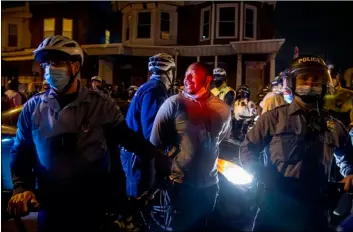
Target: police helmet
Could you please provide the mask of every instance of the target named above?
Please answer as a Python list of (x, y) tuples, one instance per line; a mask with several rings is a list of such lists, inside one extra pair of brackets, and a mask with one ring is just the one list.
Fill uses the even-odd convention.
[(265, 85), (267, 86), (263, 86), (257, 96), (258, 103), (262, 101), (267, 94), (268, 93), (272, 90), (268, 87), (270, 86)]
[(226, 71), (222, 68), (215, 68), (213, 71), (213, 76), (214, 80), (223, 80), (225, 79), (227, 74), (226, 75)]
[(296, 82), (298, 77), (303, 76), (321, 76), (322, 86), (322, 93), (320, 97), (323, 97), (329, 89), (333, 88), (332, 80), (329, 69), (323, 59), (317, 56), (311, 55), (302, 55), (297, 58), (292, 62), (291, 66), (286, 74), (287, 81), (287, 85), (292, 91), (295, 95)]
[(243, 85), (239, 87), (236, 91), (236, 99), (244, 98), (248, 98), (249, 100), (251, 92), (250, 88), (246, 85)]

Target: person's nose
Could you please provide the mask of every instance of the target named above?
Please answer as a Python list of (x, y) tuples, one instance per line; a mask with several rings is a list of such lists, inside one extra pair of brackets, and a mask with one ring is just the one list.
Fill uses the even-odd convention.
[(186, 74), (185, 77), (184, 81), (190, 81), (192, 79), (192, 75), (190, 74)]
[(311, 77), (309, 77), (306, 82), (307, 82), (307, 85), (312, 86), (313, 84), (313, 78)]

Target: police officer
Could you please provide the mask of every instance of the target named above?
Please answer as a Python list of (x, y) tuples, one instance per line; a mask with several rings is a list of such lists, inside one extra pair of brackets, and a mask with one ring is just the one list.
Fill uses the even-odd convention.
[(227, 85), (226, 78), (227, 75), (225, 70), (222, 68), (217, 68), (213, 70), (213, 79), (214, 77), (213, 84), (214, 87), (211, 91), (212, 95), (213, 94), (221, 100), (223, 101), (231, 107), (232, 110), (233, 106), (235, 98), (235, 92), (232, 88)]
[[(134, 131), (144, 136), (145, 139), (149, 139), (151, 134), (152, 126), (159, 108), (168, 97), (169, 92), (172, 88), (175, 77), (175, 63), (173, 57), (164, 53), (160, 53), (149, 58), (148, 69), (152, 74), (149, 80), (140, 87), (132, 99), (126, 117), (127, 125)], [(151, 164), (140, 158), (135, 153), (129, 152), (124, 148), (121, 149), (121, 159), (126, 176), (127, 188), (127, 194), (131, 197), (139, 197), (147, 189), (153, 187), (150, 185), (153, 174), (151, 171)]]
[[(160, 167), (168, 167), (168, 162), (155, 147), (127, 127), (124, 119), (115, 102), (98, 91), (90, 91), (81, 84), (79, 79), (81, 68), (84, 62), (84, 54), (82, 49), (76, 41), (62, 36), (52, 36), (44, 40), (34, 52), (34, 57), (41, 65), (44, 70), (44, 76), (50, 86), (50, 90), (33, 96), (24, 106), (18, 120), (18, 128), (14, 144), (11, 150), (12, 161), (11, 166), (14, 188), (14, 193), (9, 203), (9, 212), (20, 216), (28, 211), (28, 204), (41, 205), (38, 217), (38, 230), (54, 232), (61, 231), (98, 231), (101, 225), (104, 212), (107, 185), (118, 184), (106, 182), (109, 169), (109, 160), (107, 144), (107, 140), (114, 140), (116, 145), (122, 144), (128, 149), (151, 158), (156, 157), (156, 171)], [(37, 179), (38, 189), (38, 194), (34, 194), (33, 178)]]
[(91, 86), (90, 86), (92, 90), (96, 91), (100, 91), (105, 94), (109, 96), (110, 97), (109, 89), (108, 91), (105, 87), (104, 89), (103, 82), (103, 81), (99, 76), (95, 76), (91, 78), (90, 83)]
[[(328, 170), (334, 157), (344, 177), (345, 191), (352, 190), (353, 170), (353, 149), (346, 130), (341, 122), (326, 114), (321, 109), (320, 102), (326, 92), (327, 83), (331, 83), (331, 77), (325, 63), (321, 58), (314, 56), (302, 56), (295, 59), (288, 73), (288, 85), (292, 90), (295, 97), (291, 104), (281, 106), (262, 115), (258, 120), (255, 126), (246, 136), (240, 148), (240, 159), (243, 167), (252, 172), (258, 178), (259, 182), (266, 186), (259, 204), (259, 210), (254, 223), (253, 231), (319, 231), (327, 229), (327, 221), (324, 215), (323, 202), (320, 200), (328, 180)], [(258, 162), (260, 152), (266, 148), (268, 157), (265, 165)]]
[(262, 102), (261, 101), (260, 106), (262, 109), (262, 113), (264, 113), (277, 107), (288, 103), (291, 103), (292, 99), (292, 95), (291, 91), (287, 86), (286, 72), (282, 72), (281, 74), (274, 79), (271, 83), (271, 87), (272, 91), (268, 93), (267, 94), (264, 98)]
[(236, 100), (233, 107), (234, 117), (232, 131), (233, 136), (237, 141), (241, 141), (243, 140), (246, 133), (247, 133), (248, 127), (252, 122), (257, 114), (256, 106), (254, 102), (250, 101), (250, 96), (251, 92), (250, 88), (246, 85), (242, 85), (237, 89), (236, 94)]

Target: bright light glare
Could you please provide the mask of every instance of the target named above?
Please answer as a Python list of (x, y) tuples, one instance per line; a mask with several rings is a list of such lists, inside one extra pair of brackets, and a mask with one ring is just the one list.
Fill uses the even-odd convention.
[(253, 176), (249, 174), (243, 169), (239, 167), (235, 168), (234, 167), (232, 168), (227, 168), (225, 169), (223, 174), (228, 180), (234, 184), (239, 185), (245, 185), (251, 183), (253, 179)]
[(218, 171), (223, 175), (225, 176), (227, 180), (236, 185), (243, 185), (250, 184), (253, 180), (253, 176), (248, 173), (241, 167), (235, 164), (225, 160), (219, 159), (218, 158), (217, 167)]
[(2, 141), (0, 142), (5, 142), (3, 143), (8, 142), (12, 141), (13, 140), (9, 138), (5, 138), (0, 140)]

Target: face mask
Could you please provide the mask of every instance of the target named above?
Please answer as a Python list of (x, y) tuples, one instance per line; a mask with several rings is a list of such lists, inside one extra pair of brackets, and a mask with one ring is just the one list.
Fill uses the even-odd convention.
[(292, 91), (288, 88), (284, 88), (283, 93), (284, 100), (289, 104), (293, 101), (293, 96)]
[(223, 83), (223, 81), (221, 80), (215, 80), (213, 83), (216, 88), (219, 88)]
[(320, 96), (322, 93), (322, 87), (314, 87), (306, 85), (300, 85), (296, 87), (295, 92), (300, 96)]
[(67, 84), (69, 83), (69, 78), (67, 75), (68, 68), (66, 67), (58, 67), (48, 66), (45, 68), (45, 72), (44, 77), (50, 86), (55, 90), (59, 92), (62, 92)]
[(185, 92), (187, 91), (184, 91), (184, 94), (188, 97), (194, 100), (197, 100), (204, 96), (204, 95), (208, 93), (208, 85), (206, 84), (207, 85), (203, 87), (195, 94), (189, 94)]

